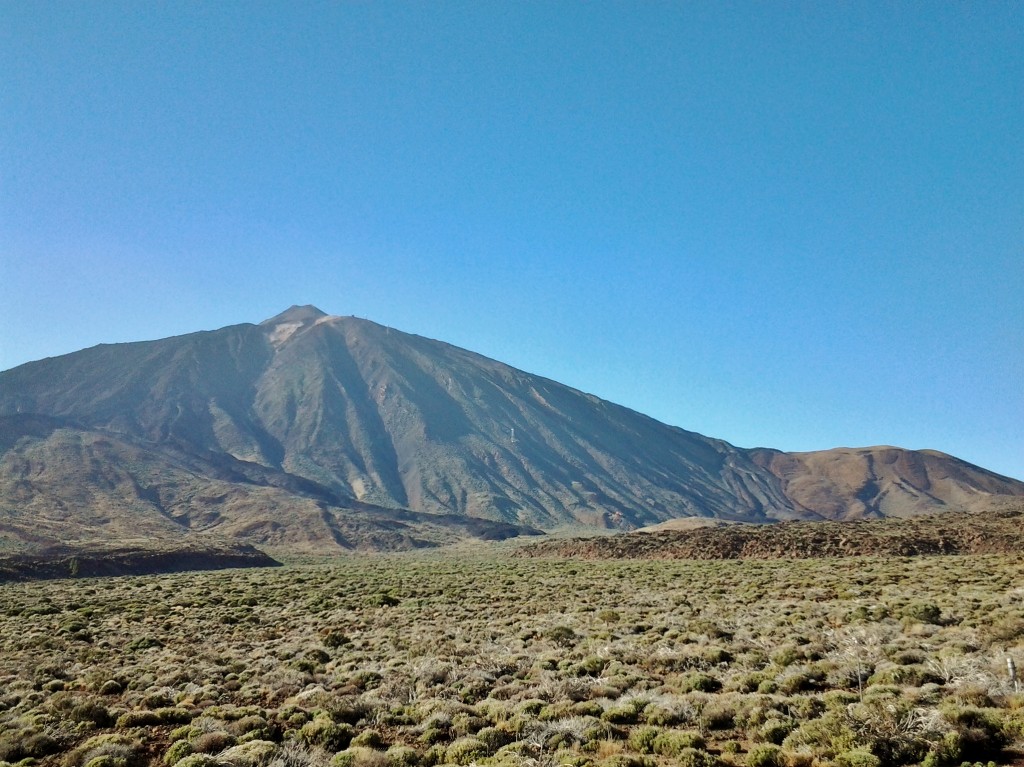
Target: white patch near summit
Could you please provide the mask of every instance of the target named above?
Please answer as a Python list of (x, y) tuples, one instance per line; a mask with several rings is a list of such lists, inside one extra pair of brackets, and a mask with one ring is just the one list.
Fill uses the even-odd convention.
[(305, 324), (301, 322), (287, 322), (276, 325), (269, 336), (269, 341), (275, 348), (279, 348), (283, 344), (300, 328)]

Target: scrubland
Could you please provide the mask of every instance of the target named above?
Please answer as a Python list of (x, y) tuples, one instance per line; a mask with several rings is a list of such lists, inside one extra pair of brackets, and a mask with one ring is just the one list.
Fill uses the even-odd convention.
[(0, 585), (0, 763), (70, 767), (214, 767), (430, 767), (444, 764), (507, 767), (702, 767), (706, 765), (883, 767), (889, 765), (1023, 764), (1024, 696), (1011, 682), (1007, 660), (1024, 673), (1024, 562), (1013, 556), (817, 559), (793, 561), (593, 561), (425, 554), (349, 558), (282, 568)]

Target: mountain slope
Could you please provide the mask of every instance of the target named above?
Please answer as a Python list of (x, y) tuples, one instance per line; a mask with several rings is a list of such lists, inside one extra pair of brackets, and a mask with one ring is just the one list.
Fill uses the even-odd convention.
[[(620, 406), (445, 343), (411, 335), (356, 318), (329, 316), (313, 307), (295, 307), (258, 325), (247, 324), (150, 342), (101, 346), (0, 372), (0, 416), (9, 416), (10, 439), (0, 438), (0, 513), (46, 516), (61, 508), (114, 509), (127, 520), (145, 513), (146, 530), (174, 525), (219, 530), (237, 537), (319, 545), (323, 540), (349, 541), (336, 525), (414, 512), (422, 518), (401, 522), (419, 529), (436, 515), (550, 528), (578, 524), (630, 529), (685, 515), (747, 521), (899, 516), (966, 507), (989, 495), (1024, 495), (1024, 484), (938, 454), (887, 449), (790, 454), (764, 449), (748, 450), (661, 423)], [(58, 421), (50, 435), (21, 432), (30, 413)]]
[(784, 493), (798, 507), (815, 510), (826, 518), (840, 520), (849, 519), (914, 516), (941, 509), (961, 510), (984, 506), (990, 496), (1019, 495), (1020, 484), (943, 453), (935, 451), (912, 451), (884, 446), (858, 449), (843, 448), (803, 453), (790, 453), (761, 449), (750, 451), (752, 460), (780, 479)]
[(198, 454), (171, 442), (158, 444), (82, 427), (71, 422), (37, 415), (0, 416), (0, 551), (42, 550), (69, 542), (88, 550), (114, 541), (123, 546), (189, 546), (204, 538), (210, 546), (223, 539), (241, 540), (296, 550), (395, 550), (441, 545), (465, 538), (499, 539), (538, 532), (519, 526), (449, 514), (432, 515), (344, 502), (313, 482), (214, 453)]

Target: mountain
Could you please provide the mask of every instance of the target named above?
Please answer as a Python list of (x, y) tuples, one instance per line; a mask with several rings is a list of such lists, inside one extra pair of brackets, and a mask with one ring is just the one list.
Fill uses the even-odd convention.
[(783, 492), (795, 506), (814, 511), (827, 519), (842, 520), (885, 517), (911, 517), (937, 510), (988, 508), (991, 500), (1004, 496), (1019, 496), (1021, 483), (1005, 478), (943, 453), (929, 450), (913, 451), (885, 446), (857, 449), (844, 448), (804, 453), (785, 453), (773, 450), (757, 449), (749, 451), (751, 459), (779, 479)]
[(1024, 484), (940, 454), (883, 448), (791, 454), (765, 449), (748, 450), (656, 421), (634, 411), (462, 349), (352, 317), (336, 317), (309, 306), (292, 308), (270, 320), (148, 342), (103, 345), (0, 372), (0, 524), (18, 528), (23, 539), (35, 529), (52, 538), (74, 528), (78, 535), (180, 535), (190, 531), (214, 531), (238, 539), (311, 547), (388, 548), (430, 545), (460, 537), (504, 537), (529, 530), (578, 525), (631, 529), (678, 517), (694, 516), (741, 521), (908, 516), (939, 510), (966, 510), (990, 497), (1024, 495)]

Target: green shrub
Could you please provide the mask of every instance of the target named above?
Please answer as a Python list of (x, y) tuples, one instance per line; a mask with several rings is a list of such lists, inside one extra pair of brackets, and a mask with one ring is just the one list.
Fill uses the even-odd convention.
[(333, 756), (330, 763), (331, 767), (375, 767), (384, 767), (388, 764), (384, 755), (372, 749), (357, 746), (340, 751)]
[(271, 735), (271, 729), (269, 723), (263, 716), (256, 714), (244, 716), (232, 722), (229, 728), (232, 733), (241, 738), (255, 734), (262, 740), (272, 740)]
[(684, 692), (698, 691), (701, 692), (716, 692), (722, 689), (722, 683), (716, 678), (707, 674), (701, 673), (691, 673), (683, 677), (680, 683), (680, 689)]
[(763, 724), (758, 731), (758, 738), (767, 743), (781, 745), (784, 740), (796, 727), (796, 722), (792, 720), (788, 720), (771, 719)]
[(782, 676), (777, 683), (778, 687), (778, 691), (786, 695), (792, 695), (796, 693), (812, 690), (816, 688), (818, 683), (821, 679), (821, 675), (817, 674), (810, 670), (801, 670), (797, 671), (792, 671)]
[(361, 732), (353, 737), (351, 735), (351, 727), (347, 731), (351, 747), (360, 747), (374, 749), (382, 749), (386, 744), (381, 734), (377, 731), (372, 729), (368, 729)]
[(147, 693), (141, 700), (140, 705), (146, 709), (155, 709), (171, 707), (174, 702), (170, 696), (164, 691)]
[(652, 767), (650, 759), (641, 756), (625, 754), (615, 754), (602, 759), (599, 763), (600, 767)]
[(183, 724), (190, 723), (193, 718), (193, 713), (189, 709), (181, 707), (167, 707), (154, 710), (160, 724)]
[(854, 750), (845, 751), (837, 755), (834, 761), (836, 767), (881, 767), (882, 761), (868, 750), (860, 749), (852, 749)]
[(131, 711), (123, 714), (117, 718), (115, 725), (116, 729), (126, 729), (130, 728), (157, 725), (162, 723), (160, 716), (157, 711)]
[(781, 748), (773, 744), (754, 746), (748, 753), (746, 763), (748, 767), (784, 767), (784, 760)]
[(385, 756), (390, 767), (416, 767), (419, 763), (420, 758), (416, 750), (410, 747), (402, 745), (394, 745), (386, 751)]
[(66, 716), (72, 721), (90, 723), (100, 727), (108, 727), (113, 723), (113, 719), (106, 706), (96, 701), (84, 701), (73, 706)]
[(123, 767), (134, 767), (141, 763), (140, 752), (141, 744), (136, 740), (122, 734), (104, 733), (90, 738), (69, 753), (64, 759), (64, 764), (68, 767), (83, 767), (91, 761), (101, 757), (108, 756)]
[(583, 673), (593, 676), (598, 676), (602, 673), (609, 663), (609, 659), (598, 656), (588, 656), (580, 662), (579, 667)]
[(445, 753), (445, 762), (452, 764), (465, 765), (487, 756), (487, 746), (483, 741), (474, 736), (466, 736), (455, 741), (448, 747)]
[(220, 760), (234, 767), (267, 767), (278, 753), (278, 745), (270, 741), (254, 739), (234, 746), (228, 749), (220, 755)]
[(685, 748), (676, 756), (674, 764), (678, 767), (718, 767), (721, 763), (719, 759), (712, 754), (702, 749), (694, 748)]
[(958, 747), (962, 758), (967, 760), (985, 758), (996, 754), (1011, 741), (1011, 734), (1004, 720), (1002, 711), (990, 708), (947, 706), (942, 709), (943, 716), (955, 729)]
[(570, 626), (560, 625), (550, 628), (545, 633), (545, 637), (560, 647), (571, 647), (575, 645), (578, 639), (576, 632)]
[(357, 746), (379, 747), (380, 743), (376, 745), (365, 741), (372, 741), (374, 736), (379, 740), (380, 735), (371, 730), (366, 731), (359, 736), (364, 738), (363, 742), (355, 742), (353, 728), (345, 723), (337, 723), (324, 716), (319, 716), (304, 724), (299, 730), (297, 740), (301, 743), (311, 746), (318, 746), (329, 752), (336, 752), (346, 749), (351, 743)]
[(601, 716), (602, 720), (615, 724), (635, 724), (639, 721), (640, 716), (647, 704), (645, 700), (633, 699), (626, 701), (621, 701), (614, 704), (605, 709)]
[(902, 612), (902, 617), (922, 623), (931, 624), (936, 624), (940, 623), (941, 617), (941, 611), (939, 607), (933, 603), (927, 602), (915, 602), (905, 607)]
[(795, 647), (789, 646), (785, 646), (775, 651), (771, 656), (771, 661), (776, 665), (782, 667), (786, 667), (795, 663), (802, 658), (802, 654)]
[(706, 744), (704, 739), (698, 732), (675, 730), (661, 731), (653, 742), (653, 751), (660, 756), (677, 757), (687, 749), (703, 749)]
[(164, 763), (169, 766), (177, 764), (181, 759), (192, 754), (193, 750), (192, 745), (186, 740), (179, 740), (172, 743), (166, 752), (163, 758)]
[(154, 637), (144, 636), (146, 637), (139, 637), (133, 640), (126, 645), (125, 649), (131, 651), (135, 651), (144, 649), (164, 647), (164, 643), (160, 640)]
[(628, 738), (627, 742), (630, 748), (642, 754), (650, 754), (654, 752), (654, 743), (656, 739), (661, 732), (660, 728), (649, 726), (641, 726), (633, 729)]
[(476, 737), (484, 743), (489, 754), (497, 751), (515, 740), (515, 735), (502, 727), (484, 727), (476, 733)]
[(323, 634), (322, 639), (323, 644), (328, 648), (335, 649), (351, 644), (351, 640), (342, 632), (334, 630), (329, 630)]
[(193, 754), (183, 758), (178, 762), (175, 767), (223, 767), (216, 757), (209, 754)]
[(60, 751), (60, 745), (53, 737), (42, 732), (24, 730), (4, 732), (0, 729), (0, 760), (10, 762), (30, 761)]
[(727, 664), (733, 661), (733, 654), (724, 648), (718, 647), (710, 647), (704, 649), (701, 654), (701, 659), (707, 663), (718, 665)]

